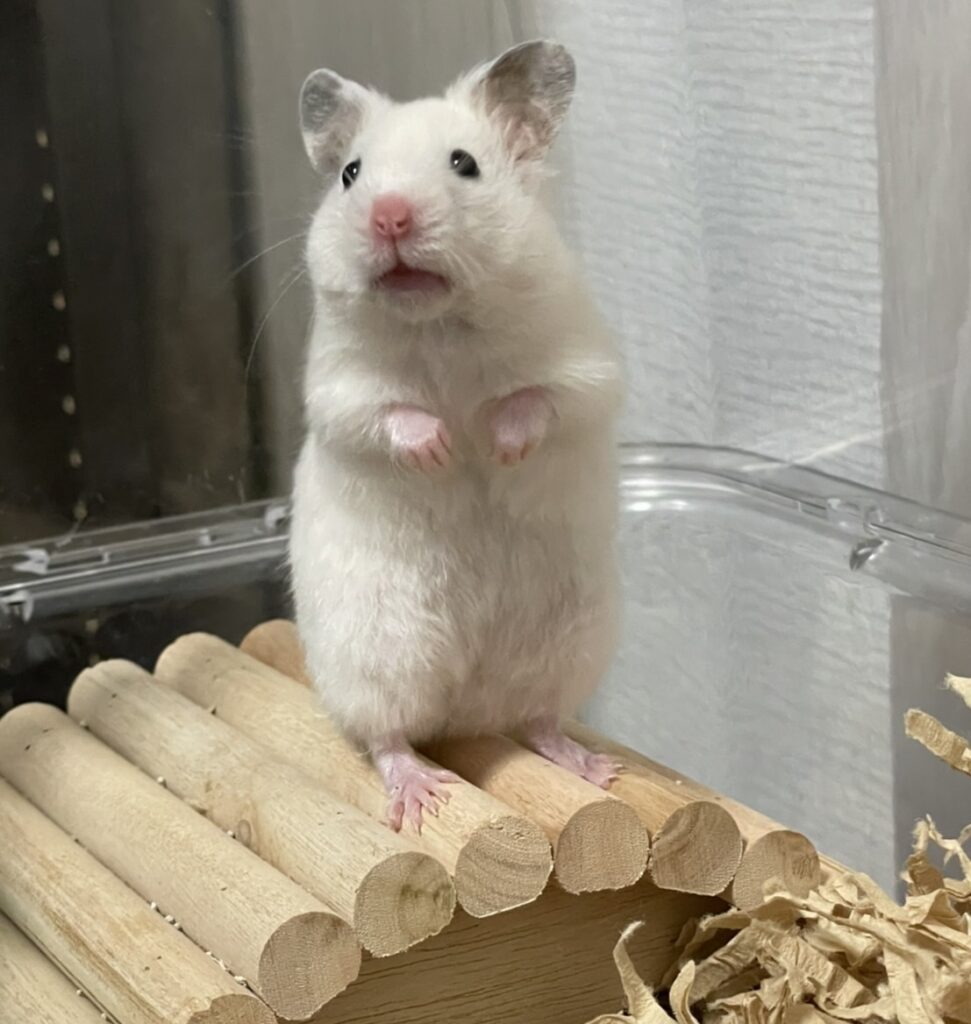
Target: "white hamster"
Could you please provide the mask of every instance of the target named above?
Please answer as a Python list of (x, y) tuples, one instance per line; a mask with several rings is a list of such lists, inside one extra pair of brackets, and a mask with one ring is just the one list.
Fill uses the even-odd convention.
[(446, 799), (451, 773), (432, 771), (416, 757), (412, 746), (444, 734), (510, 731), (540, 754), (606, 788), (615, 766), (564, 736), (559, 722), (595, 689), (615, 651), (619, 586), (615, 553), (617, 489), (614, 423), (623, 393), (617, 353), (582, 277), (539, 196), (546, 156), (572, 96), (576, 70), (567, 50), (549, 41), (520, 44), (462, 78), (439, 97), (400, 104), (325, 69), (310, 74), (301, 94), (301, 123), (307, 149), (327, 188), (310, 228), (306, 259), (316, 302), (305, 380), (307, 435), (296, 470), (290, 554), (298, 624), (312, 677), (327, 710), (346, 733), (369, 750), (390, 794), (389, 821), (395, 829)]

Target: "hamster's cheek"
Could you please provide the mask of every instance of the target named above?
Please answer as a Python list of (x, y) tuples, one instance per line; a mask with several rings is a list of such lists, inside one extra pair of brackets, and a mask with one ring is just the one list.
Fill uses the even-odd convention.
[(467, 200), (462, 209), (462, 228), (460, 240), (466, 263), (479, 268), (484, 276), (491, 277), (521, 259), (523, 242), (533, 215), (532, 204), (524, 202), (517, 180), (506, 177), (485, 182)]
[(306, 253), (307, 270), (314, 284), (322, 290), (343, 292), (364, 290), (369, 279), (366, 266), (363, 260), (359, 242), (353, 232), (349, 231), (345, 219), (326, 202), (313, 219), (307, 238)]

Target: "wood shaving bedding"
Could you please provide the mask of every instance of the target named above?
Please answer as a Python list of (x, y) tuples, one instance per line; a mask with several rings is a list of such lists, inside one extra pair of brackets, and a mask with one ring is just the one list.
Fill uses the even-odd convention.
[[(747, 912), (734, 909), (689, 923), (678, 940), (679, 955), (661, 984), (667, 1000), (659, 1000), (640, 978), (627, 951), (627, 941), (640, 924), (631, 925), (616, 944), (614, 958), (624, 990), (627, 1012), (600, 1016), (588, 1024), (837, 1024), (971, 1024), (971, 853), (971, 824), (956, 838), (945, 838), (929, 817), (916, 824), (913, 848), (902, 875), (907, 883), (906, 901), (900, 905), (866, 875), (832, 867), (818, 888), (803, 898), (768, 886), (763, 904)], [(908, 712), (907, 732), (956, 770), (971, 774), (971, 743), (922, 711)], [(971, 708), (971, 680), (949, 675), (946, 685)], [(941, 852), (945, 866), (954, 863), (959, 877), (949, 877), (929, 859), (932, 849)]]

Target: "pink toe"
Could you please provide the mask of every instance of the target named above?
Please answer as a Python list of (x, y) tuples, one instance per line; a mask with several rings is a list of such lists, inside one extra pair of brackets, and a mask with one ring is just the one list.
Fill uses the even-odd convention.
[(606, 790), (613, 781), (617, 779), (620, 766), (605, 755), (592, 755), (587, 759), (585, 776), (588, 780)]
[(392, 800), (388, 809), (388, 824), (391, 829), (396, 832), (400, 832), (402, 825), (403, 817), (405, 809), (403, 800), (399, 797)]
[(422, 822), (422, 808), (420, 802), (413, 799), (409, 803), (407, 814), (407, 821), (414, 827), (418, 834), (421, 834)]

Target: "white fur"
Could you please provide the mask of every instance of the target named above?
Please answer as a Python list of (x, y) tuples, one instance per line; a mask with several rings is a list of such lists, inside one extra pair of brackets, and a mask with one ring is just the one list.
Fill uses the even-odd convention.
[[(477, 97), (478, 72), (441, 97), (400, 105), (370, 93), (351, 145), (337, 164), (361, 158), (360, 178), (345, 192), (336, 173), (313, 221), (306, 256), (317, 302), (304, 385), (308, 434), (296, 469), (291, 558), (297, 617), (311, 673), (328, 710), (353, 737), (371, 747), (395, 731), (416, 742), (438, 734), (512, 729), (534, 715), (568, 713), (596, 687), (615, 649), (617, 578), (614, 550), (616, 497), (614, 422), (621, 391), (618, 359), (581, 276), (538, 197), (542, 152), (523, 158), (500, 111), (487, 115)], [(368, 213), (375, 195), (399, 191), (415, 204), (421, 223), (419, 238), (402, 246), (402, 258), (445, 275), (454, 285), (448, 294), (410, 300), (376, 294), (370, 283), (389, 265), (368, 238)], [(555, 411), (546, 439), (524, 462), (509, 469), (489, 461), (485, 403), (534, 384), (546, 388)], [(390, 402), (416, 405), (441, 418), (452, 435), (453, 462), (435, 475), (424, 475), (394, 463), (382, 415)], [(456, 148), (471, 152), (483, 170), (479, 179), (461, 179), (449, 168), (449, 154)]]

